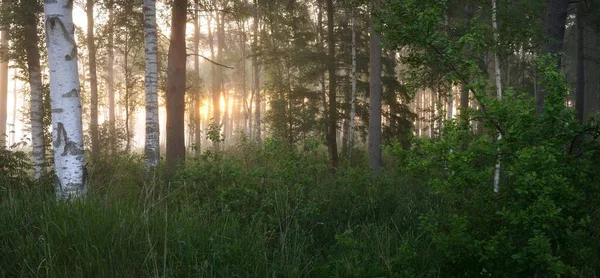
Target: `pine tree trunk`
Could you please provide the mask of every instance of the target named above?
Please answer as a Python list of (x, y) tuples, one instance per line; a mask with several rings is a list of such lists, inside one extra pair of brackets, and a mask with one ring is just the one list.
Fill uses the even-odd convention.
[(581, 1), (578, 5), (578, 9), (576, 17), (577, 37), (577, 78), (576, 99), (575, 103), (576, 107), (576, 118), (580, 123), (584, 122), (585, 84), (585, 74), (584, 41), (584, 7), (585, 3)]
[(356, 9), (352, 8), (352, 16), (351, 20), (352, 32), (352, 51), (352, 60), (351, 83), (351, 97), (350, 120), (350, 126), (348, 148), (348, 156), (351, 157), (352, 151), (354, 147), (355, 128), (356, 106), (357, 80), (357, 73), (356, 50), (356, 29), (355, 27), (356, 23), (356, 19), (354, 13)]
[[(570, 0), (547, 0), (547, 4), (545, 24), (544, 30), (546, 35), (546, 41), (544, 48), (545, 53), (550, 54), (557, 59), (557, 69), (561, 70), (561, 59), (560, 52), (562, 51), (564, 38), (568, 4)], [(542, 87), (540, 90), (536, 92), (537, 113), (543, 113), (543, 105), (546, 95), (546, 90)]]
[(114, 74), (113, 69), (114, 71), (114, 13), (113, 0), (108, 0), (108, 23), (107, 62), (107, 90), (108, 98), (109, 120), (109, 140), (110, 144), (109, 149), (109, 153), (116, 154), (116, 127), (115, 104)]
[(200, 118), (201, 97), (200, 78), (200, 66), (199, 55), (200, 32), (199, 19), (199, 0), (195, 0), (194, 25), (194, 63), (195, 77), (193, 78), (194, 94), (194, 101), (193, 118), (194, 134), (194, 138), (195, 152), (197, 157), (199, 157), (201, 153), (201, 143), (202, 135), (201, 137)]
[[(217, 72), (215, 64), (211, 64), (211, 79), (212, 101), (212, 111), (213, 113), (212, 122), (218, 129), (220, 134), (220, 95), (219, 90)], [(215, 53), (213, 41), (213, 32), (211, 26), (211, 18), (207, 19), (208, 29), (208, 33), (209, 47), (211, 55), (211, 60), (215, 61)], [(217, 141), (213, 141), (213, 149), (218, 152), (220, 143), (219, 140), (215, 140)]]
[(89, 64), (90, 84), (90, 111), (91, 113), (90, 128), (91, 143), (92, 157), (98, 158), (100, 149), (99, 143), (98, 126), (98, 91), (96, 65), (96, 48), (94, 40), (94, 14), (93, 10), (94, 6), (94, 0), (87, 0), (87, 43), (89, 54), (88, 60)]
[(37, 29), (38, 23), (38, 19), (37, 15), (33, 13), (31, 7), (38, 5), (37, 0), (27, 0), (22, 3), (24, 13), (23, 17), (24, 27), (25, 48), (27, 59), (27, 63), (30, 89), (31, 93), (30, 100), (30, 112), (32, 139), (33, 159), (34, 176), (35, 180), (39, 180), (44, 173), (45, 159), (45, 152), (44, 131), (43, 118), (44, 114), (43, 99), (42, 81), (40, 61), (40, 50), (38, 46), (39, 39)]
[(168, 172), (174, 173), (176, 165), (185, 159), (185, 132), (184, 128), (185, 110), (186, 68), (186, 46), (185, 35), (187, 19), (187, 0), (174, 0), (172, 7), (172, 13), (171, 36), (168, 57), (166, 105), (167, 117), (167, 134), (166, 161)]
[[(370, 97), (369, 102), (370, 106), (369, 121), (368, 143), (369, 147), (369, 155), (371, 167), (373, 174), (378, 174), (381, 167), (381, 144), (382, 140), (381, 121), (382, 84), (381, 77), (382, 67), (381, 56), (382, 52), (381, 47), (381, 35), (376, 32), (375, 27), (375, 23), (372, 15), (370, 46)], [(381, 0), (373, 0), (373, 13), (380, 9), (381, 4)]]
[(255, 137), (258, 144), (260, 145), (262, 141), (261, 134), (261, 105), (260, 78), (260, 67), (258, 63), (257, 53), (258, 51), (258, 35), (259, 13), (259, 9), (258, 5), (257, 0), (254, 0), (254, 19), (253, 26), (254, 40), (253, 38), (254, 50), (253, 64), (254, 70), (254, 89), (255, 113), (254, 121), (255, 123)]
[(159, 140), (160, 134), (159, 123), (158, 100), (158, 45), (157, 34), (156, 11), (156, 0), (144, 0), (144, 32), (145, 54), (145, 75), (146, 117), (145, 151), (146, 167), (149, 170), (157, 166), (160, 158), (160, 145)]
[(72, 18), (72, 1), (66, 0), (58, 0), (54, 2), (45, 1), (44, 8), (46, 22), (44, 26), (47, 36), (47, 47), (50, 76), (50, 84), (52, 115), (52, 125), (55, 172), (55, 183), (57, 198), (62, 199), (84, 197), (86, 193), (87, 176), (85, 166), (82, 125), (82, 115), (80, 99), (80, 89), (77, 60), (77, 51), (74, 39), (74, 26)]
[(335, 50), (334, 18), (334, 13), (333, 0), (327, 0), (327, 10), (328, 32), (328, 59), (329, 89), (328, 96), (329, 100), (328, 109), (328, 124), (327, 137), (326, 135), (331, 171), (336, 172), (339, 162), (337, 144), (337, 103), (336, 92), (337, 82), (336, 77)]

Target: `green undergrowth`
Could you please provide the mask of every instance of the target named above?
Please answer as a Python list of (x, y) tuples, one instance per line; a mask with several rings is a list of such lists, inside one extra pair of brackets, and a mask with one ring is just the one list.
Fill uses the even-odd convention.
[[(600, 122), (592, 119), (585, 125), (573, 121), (573, 112), (564, 106), (566, 89), (562, 76), (555, 73), (554, 67), (541, 64), (539, 71), (548, 93), (544, 114), (537, 115), (531, 98), (508, 90), (504, 101), (497, 101), (480, 96), (486, 111), (462, 111), (459, 118), (445, 123), (442, 136), (434, 139), (414, 139), (409, 150), (401, 143), (385, 146), (384, 167), (378, 176), (371, 175), (365, 152), (353, 149), (351, 160), (345, 154), (335, 175), (328, 170), (326, 149), (318, 140), (308, 139), (292, 147), (285, 140), (267, 139), (261, 149), (244, 139), (225, 153), (206, 151), (199, 157), (189, 157), (174, 175), (165, 176), (162, 164), (156, 173), (145, 174), (142, 157), (131, 155), (97, 159), (88, 164), (89, 190), (86, 200), (58, 203), (53, 196), (52, 178), (46, 177), (36, 184), (29, 180), (25, 154), (0, 150), (0, 276), (13, 277), (314, 277), (597, 277), (600, 260)], [(493, 194), (492, 185), (495, 163), (501, 158), (500, 192)], [(472, 121), (480, 121), (481, 130), (473, 130)], [(497, 140), (497, 131), (502, 131), (503, 140)]]

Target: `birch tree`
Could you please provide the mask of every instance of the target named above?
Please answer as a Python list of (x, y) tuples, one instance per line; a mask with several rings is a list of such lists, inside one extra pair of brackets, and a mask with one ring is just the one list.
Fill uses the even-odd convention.
[(82, 128), (82, 113), (80, 99), (80, 86), (78, 74), (77, 53), (77, 48), (74, 38), (74, 27), (72, 15), (73, 2), (69, 0), (46, 0), (44, 4), (46, 38), (50, 75), (50, 84), (52, 115), (52, 131), (55, 172), (55, 186), (57, 197), (61, 199), (85, 197), (87, 179), (85, 163)]
[[(497, 51), (494, 51), (494, 62), (495, 82), (497, 93), (498, 100), (502, 100), (502, 90), (501, 75), (500, 64), (498, 55)], [(497, 46), (499, 43), (499, 36), (497, 18), (497, 9), (496, 0), (492, 0), (492, 19), (494, 43), (495, 42)], [(497, 161), (494, 168), (494, 172), (493, 189), (495, 193), (499, 192), (500, 173), (500, 169), (501, 165), (500, 162), (501, 158), (498, 155)], [(498, 132), (498, 141), (502, 140), (502, 134)]]
[(38, 10), (38, 0), (26, 0), (21, 2), (23, 14), (23, 19), (25, 46), (25, 50), (26, 56), (30, 90), (30, 111), (33, 157), (34, 179), (38, 181), (44, 172), (45, 158), (45, 150), (43, 116), (44, 116), (43, 100), (42, 79), (40, 63), (40, 50), (38, 45), (39, 41), (38, 32), (38, 16), (34, 11)]
[(145, 55), (145, 83), (146, 105), (146, 118), (145, 151), (146, 165), (148, 169), (158, 166), (160, 153), (159, 138), (160, 133), (159, 124), (158, 101), (158, 48), (156, 20), (156, 4), (155, 0), (144, 0), (143, 4), (144, 18), (144, 33)]

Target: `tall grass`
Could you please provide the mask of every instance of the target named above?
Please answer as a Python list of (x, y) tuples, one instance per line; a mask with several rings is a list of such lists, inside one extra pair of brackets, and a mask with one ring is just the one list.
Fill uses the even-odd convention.
[[(38, 186), (47, 190), (16, 188), (6, 184), (0, 204), (0, 276), (91, 277), (95, 276), (116, 277), (156, 276), (167, 277), (202, 277), (335, 276), (392, 275), (391, 264), (406, 224), (417, 219), (417, 200), (409, 200), (404, 193), (408, 188), (398, 187), (391, 176), (372, 181), (366, 168), (343, 168), (335, 177), (327, 173), (325, 156), (317, 150), (284, 158), (274, 150), (254, 157), (229, 155), (207, 156), (189, 162), (177, 176), (166, 179), (159, 174), (145, 180), (141, 159), (137, 157), (121, 157), (95, 161), (90, 167), (90, 193), (83, 202), (55, 202), (50, 183)], [(365, 237), (366, 241), (359, 244), (348, 243), (355, 237)]]

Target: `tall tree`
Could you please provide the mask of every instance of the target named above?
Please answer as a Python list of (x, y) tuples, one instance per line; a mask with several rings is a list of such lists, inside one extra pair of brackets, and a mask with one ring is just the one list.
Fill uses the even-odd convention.
[(34, 178), (38, 181), (43, 174), (45, 162), (45, 147), (43, 118), (44, 114), (43, 99), (42, 79), (40, 61), (40, 55), (38, 31), (38, 13), (40, 6), (38, 0), (25, 0), (21, 2), (21, 7), (23, 14), (24, 38), (30, 89), (31, 93), (30, 98), (30, 111), (33, 157)]
[(351, 156), (352, 150), (354, 146), (354, 142), (356, 121), (356, 111), (357, 77), (357, 59), (356, 52), (357, 48), (356, 41), (356, 24), (355, 9), (356, 8), (352, 7), (351, 16), (351, 53), (352, 57), (351, 82), (351, 105), (349, 118), (350, 122), (349, 127), (348, 156)]
[(166, 103), (167, 119), (166, 125), (167, 129), (166, 160), (168, 170), (172, 173), (175, 169), (176, 164), (185, 160), (185, 102), (186, 80), (186, 44), (185, 35), (187, 19), (187, 0), (174, 0), (172, 7), (171, 34), (168, 58)]
[(114, 0), (107, 0), (108, 17), (107, 46), (107, 91), (108, 99), (110, 144), (109, 148), (110, 153), (113, 154), (116, 152), (117, 145), (116, 144), (116, 123), (115, 106), (114, 71), (114, 24)]
[(254, 70), (253, 93), (255, 101), (255, 136), (256, 140), (260, 145), (261, 141), (261, 105), (260, 78), (260, 68), (257, 57), (258, 53), (258, 36), (259, 14), (259, 10), (258, 1), (254, 0), (254, 6), (253, 29), (253, 66)]
[[(497, 92), (497, 96), (498, 100), (502, 100), (502, 82), (501, 84), (502, 76), (501, 78), (500, 60), (497, 51), (494, 51), (494, 61), (495, 83)], [(492, 15), (493, 35), (495, 44), (498, 45), (500, 41), (499, 36), (497, 18), (497, 0), (492, 0)], [(498, 156), (497, 161), (494, 168), (494, 172), (493, 189), (495, 193), (499, 193), (500, 171), (501, 166), (500, 161), (500, 156)], [(502, 134), (498, 132), (498, 140), (502, 140)]]
[(98, 157), (100, 150), (98, 128), (98, 85), (96, 67), (96, 45), (94, 39), (94, 0), (87, 0), (86, 6), (87, 8), (87, 44), (89, 55), (88, 59), (89, 63), (90, 85), (90, 110), (91, 116), (90, 125), (91, 147), (93, 157)]
[(381, 165), (381, 144), (382, 140), (381, 121), (382, 85), (381, 77), (382, 71), (382, 63), (381, 58), (382, 54), (381, 45), (381, 35), (375, 30), (374, 14), (379, 11), (381, 4), (381, 0), (372, 0), (372, 19), (370, 43), (370, 93), (369, 102), (370, 106), (369, 119), (369, 127), (368, 140), (370, 164), (373, 174), (379, 173)]
[[(0, 30), (0, 54), (2, 54), (0, 58), (0, 147), (5, 146), (7, 137), (7, 125), (8, 93), (8, 63), (9, 65), (8, 57), (5, 55), (8, 51), (9, 43), (8, 35), (8, 31), (6, 27), (2, 27)], [(8, 9), (8, 0), (3, 0), (0, 5), (0, 9), (4, 12)]]
[(193, 97), (194, 104), (193, 115), (192, 120), (193, 118), (194, 134), (196, 154), (198, 157), (201, 153), (201, 132), (200, 109), (201, 103), (200, 72), (199, 49), (200, 37), (199, 4), (199, 0), (195, 0), (194, 7), (194, 44), (193, 48), (194, 52), (194, 60)]
[(576, 17), (577, 37), (577, 77), (576, 98), (575, 102), (576, 114), (576, 118), (580, 123), (584, 122), (585, 81), (585, 69), (584, 44), (585, 40), (584, 35), (585, 24), (584, 22), (585, 2), (582, 0), (578, 5), (577, 13)]
[[(544, 29), (546, 37), (546, 41), (544, 45), (544, 52), (551, 55), (557, 59), (556, 65), (559, 70), (562, 64), (560, 52), (562, 51), (565, 32), (565, 28), (567, 15), (567, 11), (569, 0), (547, 0), (545, 23)], [(543, 88), (536, 92), (537, 113), (542, 113), (545, 96), (545, 91)]]
[(87, 180), (83, 142), (82, 119), (80, 97), (80, 88), (77, 59), (77, 48), (74, 38), (74, 26), (72, 16), (73, 2), (69, 0), (44, 1), (45, 29), (47, 37), (47, 47), (50, 75), (50, 84), (52, 115), (52, 125), (55, 172), (55, 186), (58, 199), (83, 197), (87, 194), (86, 186)]
[(160, 138), (158, 103), (158, 48), (156, 14), (156, 0), (144, 0), (144, 33), (145, 55), (145, 84), (146, 106), (146, 119), (145, 150), (146, 168), (150, 169), (158, 165), (160, 155), (160, 151), (159, 136)]
[(328, 125), (326, 137), (331, 170), (336, 171), (339, 162), (337, 144), (337, 102), (336, 89), (337, 85), (336, 74), (335, 43), (334, 20), (334, 11), (333, 0), (327, 0), (326, 4), (327, 8), (328, 34), (328, 63), (329, 85), (328, 100), (329, 98), (328, 109), (328, 120), (327, 125)]

